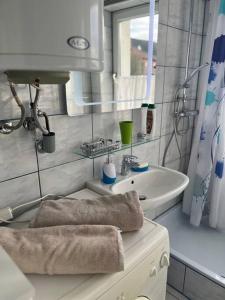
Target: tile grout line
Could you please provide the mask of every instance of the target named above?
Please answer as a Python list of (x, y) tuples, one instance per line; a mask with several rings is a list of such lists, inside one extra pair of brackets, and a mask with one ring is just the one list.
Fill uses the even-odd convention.
[[(161, 22), (158, 23), (158, 24), (169, 27), (170, 28), (185, 32), (186, 33), (190, 32), (189, 31), (185, 29), (181, 28), (171, 25), (167, 24), (169, 23), (165, 24)], [(193, 32), (193, 35), (200, 36), (202, 37), (205, 36), (202, 32), (201, 34), (199, 33)]]
[[(161, 155), (162, 139), (162, 129), (163, 115), (163, 111), (164, 105), (163, 103), (165, 91), (165, 68), (164, 66), (163, 73), (163, 92), (162, 103), (161, 116), (160, 133), (159, 151), (158, 164), (159, 165), (161, 165)], [(167, 2), (167, 15), (166, 36), (166, 49), (167, 51), (168, 34), (168, 25), (169, 9), (169, 2)], [(164, 59), (165, 64), (166, 62), (166, 52), (165, 50)]]
[(0, 181), (0, 184), (7, 182), (11, 180), (13, 180), (24, 177), (30, 175), (32, 175), (38, 173), (38, 169), (37, 171), (29, 172), (28, 173), (13, 177), (11, 177), (7, 179)]

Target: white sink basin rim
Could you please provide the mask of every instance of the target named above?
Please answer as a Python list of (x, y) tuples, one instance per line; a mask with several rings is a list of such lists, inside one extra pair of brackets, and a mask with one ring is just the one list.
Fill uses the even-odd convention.
[(186, 175), (182, 173), (168, 168), (151, 166), (149, 170), (143, 173), (139, 173), (131, 172), (128, 176), (124, 177), (120, 176), (115, 184), (109, 185), (103, 184), (100, 180), (96, 180), (92, 181), (87, 184), (90, 189), (94, 190), (99, 193), (104, 194), (115, 194), (124, 193), (132, 190), (136, 190), (138, 192), (141, 203), (144, 210), (157, 207), (162, 204), (176, 197), (183, 192), (189, 183), (189, 179)]

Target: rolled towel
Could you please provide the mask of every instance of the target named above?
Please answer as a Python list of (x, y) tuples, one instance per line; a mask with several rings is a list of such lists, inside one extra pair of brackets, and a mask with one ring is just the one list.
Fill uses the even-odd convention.
[(37, 214), (31, 222), (29, 227), (44, 227), (60, 225), (75, 225), (86, 224), (99, 225), (97, 224), (112, 225), (118, 227), (124, 232), (139, 230), (143, 225), (143, 210), (142, 210), (137, 192), (132, 191), (124, 194), (112, 195), (106, 195), (93, 200), (85, 199), (80, 200), (76, 199), (72, 200), (63, 198), (58, 200), (46, 200), (42, 202)]
[(31, 228), (22, 229), (0, 228), (0, 244), (24, 273), (53, 275), (56, 274), (82, 274), (105, 273), (110, 273), (122, 271), (124, 267), (123, 260), (123, 247), (120, 233), (117, 228), (110, 226), (96, 225), (92, 226), (88, 225), (81, 225), (79, 226), (60, 226), (45, 228), (41, 228), (29, 229)]

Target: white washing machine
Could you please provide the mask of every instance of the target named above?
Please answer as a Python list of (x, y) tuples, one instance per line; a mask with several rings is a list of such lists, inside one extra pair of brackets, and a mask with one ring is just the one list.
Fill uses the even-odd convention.
[(147, 279), (143, 288), (136, 299), (139, 300), (164, 300), (166, 296), (167, 271), (169, 264), (169, 256), (168, 252), (164, 247), (162, 242), (161, 246), (157, 247), (156, 251), (153, 252), (150, 259), (150, 265), (148, 265), (149, 269), (150, 270), (148, 275), (149, 275), (148, 279)]
[[(146, 219), (143, 227), (140, 231), (122, 234), (125, 253), (125, 270), (122, 272), (104, 275), (49, 276), (41, 275), (30, 275), (25, 278), (23, 274), (18, 273), (16, 277), (12, 279), (11, 277), (6, 278), (7, 286), (1, 286), (0, 293), (0, 299), (14, 300), (17, 299), (18, 292), (16, 288), (5, 290), (11, 286), (16, 287), (15, 281), (18, 277), (20, 282), (25, 281), (24, 288), (24, 295), (19, 299), (28, 300), (123, 300), (144, 300), (148, 299), (153, 300), (165, 300), (166, 292), (167, 271), (169, 263), (169, 238), (166, 228)], [(94, 198), (97, 194), (87, 189), (81, 191), (72, 195), (82, 199), (87, 197)], [(0, 268), (0, 277), (3, 278), (7, 273), (8, 264), (3, 262), (2, 263), (3, 268)], [(4, 260), (0, 252), (0, 261)], [(31, 296), (35, 289), (35, 298)], [(7, 290), (10, 294), (6, 297)], [(31, 284), (27, 285), (27, 279)]]

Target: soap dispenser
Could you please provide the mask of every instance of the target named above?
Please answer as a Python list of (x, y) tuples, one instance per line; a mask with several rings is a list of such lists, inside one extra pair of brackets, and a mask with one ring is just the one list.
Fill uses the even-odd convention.
[(112, 162), (112, 159), (110, 155), (108, 153), (107, 161), (104, 163), (103, 168), (103, 175), (102, 179), (103, 183), (108, 184), (113, 184), (116, 180), (116, 170), (115, 166)]

